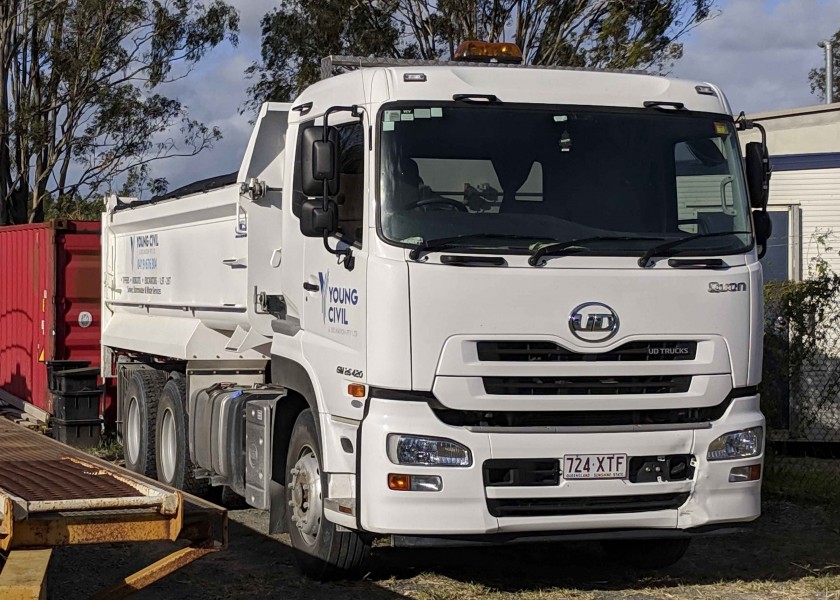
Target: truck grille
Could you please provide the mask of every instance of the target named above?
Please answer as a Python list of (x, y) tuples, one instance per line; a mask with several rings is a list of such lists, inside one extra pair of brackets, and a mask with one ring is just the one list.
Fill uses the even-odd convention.
[(620, 362), (677, 361), (695, 360), (696, 355), (697, 341), (644, 341), (630, 342), (608, 352), (598, 353), (583, 353), (572, 351), (552, 342), (540, 341), (478, 341), (477, 347), (479, 361), (524, 362), (533, 362)]
[(647, 394), (674, 394), (687, 392), (691, 383), (691, 376), (668, 376), (653, 375), (649, 376), (632, 376), (606, 377), (590, 376), (580, 377), (558, 376), (536, 377), (483, 377), (485, 393), (496, 395), (594, 395)]
[(559, 459), (545, 458), (547, 459), (491, 459), (484, 462), (483, 467), (484, 485), (490, 487), (521, 486), (555, 486), (559, 484)]
[(433, 411), (441, 421), (451, 426), (507, 428), (518, 427), (573, 427), (651, 425), (675, 425), (713, 422), (721, 418), (731, 403), (731, 397), (728, 397), (718, 405), (706, 407), (690, 407), (666, 409), (646, 409), (583, 411), (468, 411), (437, 408)]
[(669, 493), (667, 494), (652, 494), (594, 497), (560, 498), (487, 499), (488, 511), (495, 517), (565, 516), (570, 515), (628, 513), (678, 509), (687, 501), (690, 493)]

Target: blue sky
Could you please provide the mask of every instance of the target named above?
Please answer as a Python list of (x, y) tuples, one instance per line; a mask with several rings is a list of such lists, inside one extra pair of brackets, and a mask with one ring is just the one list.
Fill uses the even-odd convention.
[[(719, 0), (720, 14), (699, 26), (684, 39), (684, 55), (671, 72), (672, 76), (715, 82), (725, 91), (735, 112), (743, 110), (749, 113), (815, 104), (819, 102), (810, 92), (807, 76), (809, 69), (823, 65), (824, 53), (815, 44), (840, 29), (840, 0)], [(243, 71), (260, 56), (260, 18), (277, 4), (277, 0), (227, 0), (240, 10), (241, 21), (240, 44), (236, 48), (226, 45), (215, 50), (187, 77), (172, 84), (165, 93), (181, 98), (193, 117), (221, 128), (224, 138), (213, 149), (191, 158), (164, 160), (153, 166), (154, 175), (168, 177), (171, 189), (198, 179), (237, 170), (252, 128), (247, 117), (239, 114), (249, 84)]]

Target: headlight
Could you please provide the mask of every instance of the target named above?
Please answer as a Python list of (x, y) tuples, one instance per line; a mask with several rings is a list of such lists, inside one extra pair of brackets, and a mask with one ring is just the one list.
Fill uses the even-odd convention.
[(433, 466), (448, 466), (467, 467), (472, 464), (471, 454), (468, 448), (452, 440), (447, 439), (396, 434), (389, 434), (387, 441), (387, 451), (389, 459), (395, 464), (404, 465)]
[(763, 438), (763, 427), (755, 427), (747, 429), (728, 433), (718, 438), (711, 443), (708, 450), (707, 459), (710, 461), (745, 458), (761, 455)]

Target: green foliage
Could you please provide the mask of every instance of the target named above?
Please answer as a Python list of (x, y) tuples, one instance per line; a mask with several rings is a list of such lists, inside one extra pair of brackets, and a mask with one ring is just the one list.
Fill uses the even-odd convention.
[[(209, 147), (221, 137), (221, 132), (191, 118), (181, 102), (164, 94), (166, 84), (185, 75), (209, 50), (226, 40), (237, 43), (238, 12), (222, 0), (6, 0), (0, 4), (0, 224), (42, 219), (45, 215), (47, 198), (62, 198), (51, 206), (55, 209), (91, 199), (111, 189), (113, 180), (131, 174), (153, 186), (147, 165), (164, 157), (193, 155)], [(87, 210), (83, 203), (70, 212)]]
[(44, 220), (49, 221), (59, 219), (64, 219), (84, 221), (99, 221), (105, 208), (104, 200), (100, 198), (96, 199), (86, 200), (78, 196), (71, 197), (65, 196), (54, 200), (50, 198), (45, 199), (44, 204)]
[[(831, 37), (832, 45), (832, 60), (834, 77), (833, 94), (833, 99), (840, 102), (840, 29)], [(826, 97), (826, 92), (825, 67), (811, 69), (808, 74), (811, 93), (817, 95), (820, 101), (824, 101)]]
[[(762, 389), (762, 409), (773, 427), (779, 428), (786, 416), (779, 413), (785, 395), (792, 394), (799, 410), (820, 409), (827, 404), (835, 402), (840, 391), (840, 373), (833, 373), (824, 367), (840, 357), (834, 356), (840, 348), (837, 334), (840, 317), (840, 276), (834, 272), (823, 256), (834, 249), (829, 244), (831, 231), (818, 234), (815, 240), (820, 250), (809, 266), (808, 277), (802, 281), (771, 282), (765, 285), (764, 370)], [(803, 379), (818, 363), (823, 376), (819, 382), (810, 381), (807, 402)]]
[(266, 100), (289, 100), (319, 77), (319, 58), (331, 54), (344, 54), (403, 58), (450, 59), (460, 43), (467, 40), (512, 41), (521, 47), (527, 63), (624, 69), (631, 68), (666, 70), (682, 53), (681, 36), (711, 15), (714, 0), (459, 0), (358, 0), (348, 3), (337, 0), (281, 0), (279, 7), (265, 16), (262, 22), (262, 60), (248, 68), (248, 75), (256, 81), (249, 89), (251, 99), (247, 106), (253, 110)]

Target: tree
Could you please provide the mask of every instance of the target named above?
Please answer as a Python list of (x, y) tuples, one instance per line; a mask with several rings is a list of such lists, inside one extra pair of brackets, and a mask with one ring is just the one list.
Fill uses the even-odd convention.
[[(840, 29), (831, 37), (832, 47), (832, 60), (834, 77), (833, 88), (833, 96), (834, 101), (840, 101)], [(821, 68), (815, 68), (810, 70), (808, 77), (810, 83), (811, 93), (816, 95), (821, 101), (825, 101), (826, 95), (825, 66)]]
[(320, 77), (320, 59), (324, 56), (334, 54), (401, 56), (400, 31), (395, 24), (393, 11), (372, 2), (337, 0), (281, 0), (280, 6), (262, 18), (262, 63), (255, 63), (246, 70), (247, 76), (257, 80), (249, 89), (248, 107), (255, 111), (265, 100), (288, 100)]
[[(349, 4), (335, 1), (283, 0), (280, 6), (263, 18), (262, 61), (251, 66), (247, 73), (258, 81), (250, 88), (251, 108), (266, 100), (287, 100), (318, 78), (318, 58), (331, 53), (449, 60), (461, 42), (472, 39), (514, 42), (522, 49), (526, 62), (531, 64), (624, 69), (635, 68), (659, 71), (667, 70), (682, 53), (682, 45), (678, 40), (694, 27), (711, 16), (714, 0), (353, 0)], [(301, 41), (311, 41), (304, 53), (294, 51)]]
[(6, 0), (0, 3), (0, 224), (42, 220), (48, 199), (53, 207), (85, 201), (102, 194), (120, 176), (149, 177), (148, 164), (165, 157), (195, 155), (221, 138), (221, 132), (190, 118), (184, 105), (160, 92), (167, 84), (184, 76), (211, 49), (227, 39), (235, 44), (239, 13), (221, 0)]

